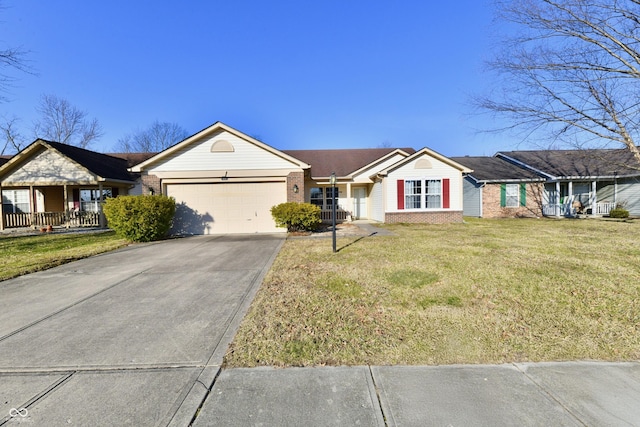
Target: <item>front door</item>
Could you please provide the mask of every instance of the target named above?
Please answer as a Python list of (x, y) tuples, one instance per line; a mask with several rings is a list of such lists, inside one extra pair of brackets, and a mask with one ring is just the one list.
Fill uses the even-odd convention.
[(353, 215), (353, 219), (361, 219), (367, 217), (366, 192), (366, 188), (361, 187), (353, 188), (353, 206), (354, 210)]

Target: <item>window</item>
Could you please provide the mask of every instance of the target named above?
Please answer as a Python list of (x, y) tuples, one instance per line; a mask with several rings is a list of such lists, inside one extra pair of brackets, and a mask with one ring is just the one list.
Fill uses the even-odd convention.
[(87, 212), (98, 212), (100, 203), (107, 198), (112, 197), (112, 192), (111, 188), (106, 188), (102, 190), (102, 196), (99, 189), (81, 189), (80, 194), (81, 210)]
[(405, 209), (419, 209), (422, 207), (421, 200), (422, 196), (422, 192), (421, 187), (422, 181), (418, 180), (406, 180), (405, 183)]
[[(319, 206), (321, 209), (328, 210), (332, 208), (333, 198), (334, 192), (335, 190), (336, 203), (338, 200), (339, 192), (337, 187), (325, 187), (321, 188), (315, 187), (310, 189), (310, 203)], [(340, 208), (337, 204), (335, 208)]]
[(426, 180), (426, 209), (436, 209), (441, 208), (441, 180)]
[(319, 188), (315, 187), (317, 188), (311, 188), (310, 191), (310, 203), (319, 206), (321, 209), (323, 206), (323, 188)]
[(419, 180), (408, 180), (404, 181), (404, 206), (400, 209), (439, 209), (443, 207), (442, 200), (442, 180), (436, 179), (423, 179)]
[(3, 209), (4, 213), (30, 213), (29, 192), (28, 188), (21, 190), (2, 190), (2, 199)]
[[(327, 208), (331, 208), (333, 203), (333, 197), (335, 196), (336, 201), (337, 203), (338, 195), (338, 188), (336, 187), (327, 187), (326, 190), (326, 204)], [(335, 207), (338, 208), (338, 206)]]
[(519, 202), (520, 184), (507, 184), (505, 189), (506, 193), (505, 206), (508, 207), (519, 207)]

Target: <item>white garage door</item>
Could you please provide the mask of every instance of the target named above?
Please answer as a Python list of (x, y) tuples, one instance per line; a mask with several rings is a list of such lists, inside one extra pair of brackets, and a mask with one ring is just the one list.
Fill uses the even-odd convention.
[(282, 182), (271, 182), (267, 183), (227, 183), (205, 184), (167, 184), (167, 196), (175, 198), (177, 205), (176, 215), (172, 232), (180, 234), (214, 234), (237, 233), (276, 232), (285, 232), (287, 229), (276, 227), (270, 212), (271, 207), (280, 203), (286, 202), (286, 184)]

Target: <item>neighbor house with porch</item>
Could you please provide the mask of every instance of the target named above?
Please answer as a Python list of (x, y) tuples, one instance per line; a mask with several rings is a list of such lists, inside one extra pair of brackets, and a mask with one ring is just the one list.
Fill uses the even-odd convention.
[(128, 171), (128, 167), (149, 156), (143, 153), (116, 156), (103, 154), (65, 144), (39, 139), (0, 165), (0, 190), (2, 197), (2, 203), (0, 211), (0, 229), (26, 227), (64, 226), (69, 227), (94, 226), (105, 226), (106, 222), (102, 213), (101, 203), (108, 197), (114, 197), (140, 191), (137, 176)]
[(633, 215), (640, 215), (640, 165), (627, 149), (586, 149), (584, 150), (541, 150), (498, 152), (495, 157), (524, 169), (544, 178), (544, 186), (541, 201), (543, 215), (567, 217), (583, 214), (599, 216), (608, 215), (611, 210), (620, 204)]

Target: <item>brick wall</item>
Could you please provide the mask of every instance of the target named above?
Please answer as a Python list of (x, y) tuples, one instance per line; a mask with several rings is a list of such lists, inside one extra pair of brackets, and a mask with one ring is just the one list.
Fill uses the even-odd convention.
[(142, 180), (142, 194), (146, 195), (151, 193), (150, 189), (153, 189), (154, 194), (162, 194), (161, 187), (161, 182), (160, 178), (155, 175), (149, 175), (145, 174), (141, 176)]
[(515, 207), (511, 208), (500, 206), (500, 198), (501, 184), (487, 184), (483, 187), (482, 202), (482, 214), (484, 218), (504, 218), (527, 217), (542, 217), (542, 197), (544, 186), (542, 183), (528, 183), (526, 186), (526, 206)]
[[(305, 192), (304, 183), (304, 172), (291, 172), (287, 177), (287, 202), (296, 202), (301, 203), (305, 202), (304, 197)], [(294, 187), (296, 184), (298, 188), (298, 193), (294, 192)]]
[(424, 223), (435, 224), (458, 223), (463, 221), (463, 211), (443, 211), (423, 212), (408, 211), (404, 212), (385, 213), (385, 223)]

